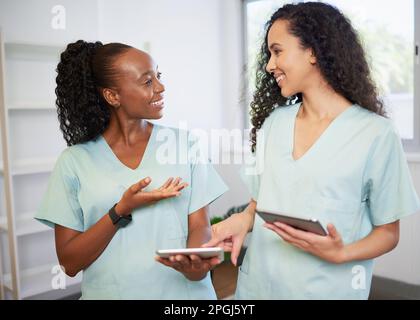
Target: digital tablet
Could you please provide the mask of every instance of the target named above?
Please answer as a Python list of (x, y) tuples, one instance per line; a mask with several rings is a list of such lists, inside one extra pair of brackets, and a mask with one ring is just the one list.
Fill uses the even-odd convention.
[(193, 254), (205, 259), (215, 257), (219, 257), (220, 260), (223, 261), (224, 253), (223, 249), (218, 247), (215, 247), (211, 248), (189, 248), (169, 249), (165, 249), (157, 250), (156, 253), (159, 256), (164, 258), (168, 258), (171, 256), (180, 254), (181, 255), (189, 255)]
[(314, 233), (326, 237), (327, 233), (324, 228), (321, 224), (317, 219), (310, 219), (300, 218), (288, 216), (282, 213), (278, 213), (260, 210), (256, 210), (257, 214), (265, 221), (269, 223), (280, 222), (301, 230)]

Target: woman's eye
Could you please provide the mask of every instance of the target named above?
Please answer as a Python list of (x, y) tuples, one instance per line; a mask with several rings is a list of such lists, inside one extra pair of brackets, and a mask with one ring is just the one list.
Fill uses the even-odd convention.
[(281, 52), (281, 50), (274, 50), (274, 53), (276, 56), (280, 54)]
[(152, 80), (150, 79), (148, 80), (144, 83), (148, 86), (150, 86), (152, 84)]
[(160, 73), (159, 71), (157, 74), (157, 79), (159, 79), (160, 80), (162, 75), (161, 71)]

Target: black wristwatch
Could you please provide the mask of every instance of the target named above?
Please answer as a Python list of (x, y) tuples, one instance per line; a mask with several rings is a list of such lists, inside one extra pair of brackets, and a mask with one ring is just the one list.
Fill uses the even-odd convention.
[(108, 215), (109, 215), (111, 219), (113, 224), (116, 225), (121, 228), (122, 227), (124, 227), (129, 224), (132, 220), (132, 216), (131, 214), (127, 216), (122, 216), (118, 215), (115, 211), (115, 208), (117, 204), (116, 204), (109, 210)]

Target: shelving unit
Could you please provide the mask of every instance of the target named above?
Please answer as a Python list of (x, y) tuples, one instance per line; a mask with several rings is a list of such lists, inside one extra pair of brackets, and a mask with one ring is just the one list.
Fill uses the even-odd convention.
[[(42, 266), (25, 270), (20, 273), (20, 280), (21, 286), (20, 291), (23, 298), (29, 297), (44, 293), (51, 290), (51, 282), (54, 275), (51, 271), (51, 265), (47, 264)], [(81, 282), (81, 274), (73, 278), (68, 278), (65, 285), (70, 286), (75, 285)], [(4, 277), (5, 285), (6, 290), (12, 291), (13, 289), (11, 283), (11, 275), (7, 273)]]
[[(7, 238), (7, 246), (0, 243), (0, 299), (24, 299), (53, 290), (51, 282), (55, 275), (52, 271), (54, 266), (58, 265), (53, 243), (53, 231), (33, 218), (41, 200), (41, 196), (45, 191), (49, 175), (59, 154), (65, 147), (59, 128), (55, 111), (54, 78), (59, 55), (64, 46), (34, 43), (4, 42), (0, 31), (0, 121), (2, 152), (0, 166), (0, 177), (4, 192), (4, 205), (0, 212), (0, 241)], [(80, 283), (81, 274), (74, 278), (66, 277), (66, 287)], [(8, 255), (1, 248), (8, 248)], [(40, 239), (46, 243), (37, 243)]]

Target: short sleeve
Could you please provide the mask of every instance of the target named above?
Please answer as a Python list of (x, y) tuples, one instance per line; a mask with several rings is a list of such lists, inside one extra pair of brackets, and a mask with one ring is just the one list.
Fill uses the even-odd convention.
[(204, 207), (214, 201), (226, 192), (228, 188), (213, 166), (208, 158), (207, 153), (197, 137), (190, 135), (189, 142), (190, 140), (189, 154), (189, 158), (191, 169), (191, 193), (188, 212), (190, 214)]
[(79, 185), (77, 177), (74, 172), (72, 164), (72, 155), (70, 154), (70, 150), (67, 149), (61, 154), (56, 163), (49, 179), (47, 190), (43, 198), (35, 216), (35, 219), (53, 228), (56, 224), (82, 232), (84, 231), (84, 227), (82, 210), (77, 199), (77, 193), (79, 189)]
[(376, 142), (372, 147), (365, 174), (368, 192), (367, 196), (370, 211), (370, 215), (373, 225), (381, 225), (394, 222), (401, 218), (417, 212), (420, 208), (420, 203), (414, 187), (400, 138), (393, 126), (390, 125), (386, 133), (380, 137), (378, 137)]

